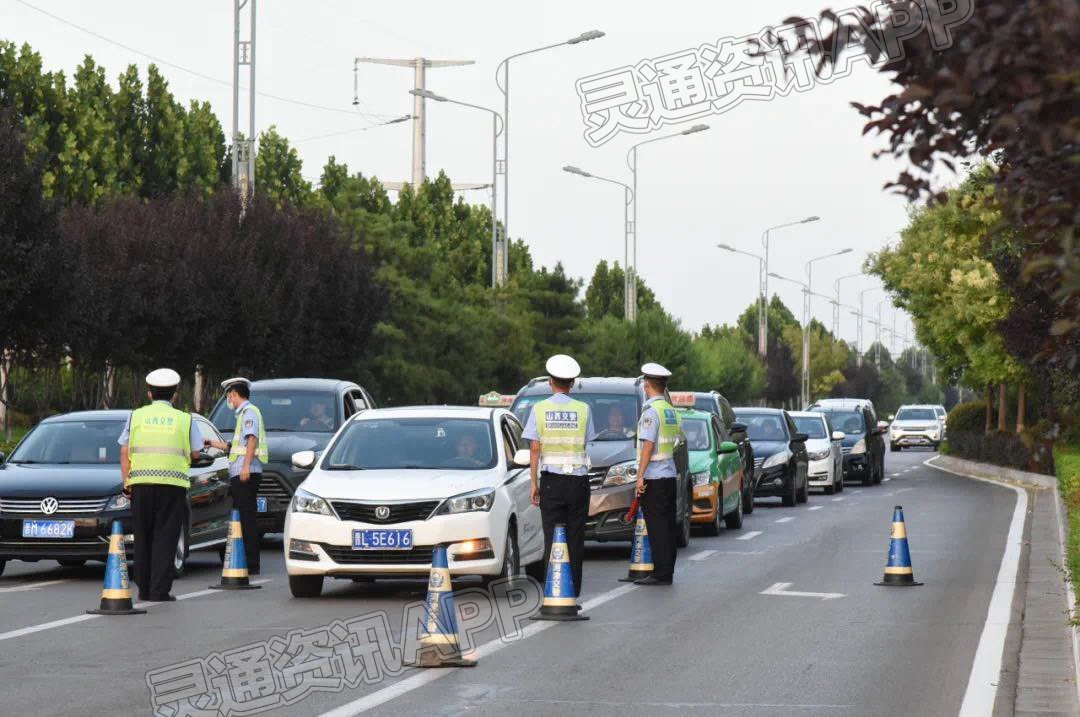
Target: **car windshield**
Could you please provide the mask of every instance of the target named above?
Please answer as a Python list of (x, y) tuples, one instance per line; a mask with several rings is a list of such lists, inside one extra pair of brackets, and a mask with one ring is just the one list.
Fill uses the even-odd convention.
[(682, 421), (682, 426), (687, 442), (687, 448), (691, 451), (706, 451), (710, 449), (709, 429), (709, 425), (705, 420), (692, 418), (687, 418)]
[[(640, 409), (637, 396), (633, 394), (595, 393), (573, 393), (571, 398), (582, 401), (590, 406), (597, 441), (610, 441), (627, 440), (636, 436), (636, 424)], [(512, 411), (524, 425), (527, 421), (533, 405), (551, 396), (549, 395), (531, 395), (519, 397), (513, 406)]]
[(58, 421), (40, 424), (27, 436), (8, 459), (8, 463), (85, 464), (120, 464), (120, 447), (117, 442), (125, 425), (124, 420), (96, 420), (92, 421)]
[(945, 418), (947, 415), (947, 413), (943, 407), (935, 407), (934, 411), (939, 418)]
[(490, 422), (485, 419), (468, 419), (412, 417), (408, 418), (376, 418), (355, 421), (348, 426), (329, 451), (322, 465), (326, 470), (405, 469), (481, 470), (495, 467), (497, 454)]
[(809, 439), (822, 439), (827, 437), (825, 423), (823, 417), (809, 417), (791, 416), (794, 422), (798, 431), (802, 433), (806, 433)]
[(898, 421), (937, 421), (937, 415), (933, 408), (901, 408), (894, 418)]
[(821, 409), (822, 412), (826, 412), (830, 414), (833, 424), (836, 429), (850, 435), (859, 434), (864, 432), (864, 422), (861, 412), (855, 411), (833, 410)]
[(783, 426), (783, 420), (780, 415), (771, 413), (737, 413), (738, 421), (745, 423), (748, 427), (747, 434), (751, 441), (783, 441), (787, 439)]
[[(252, 389), (250, 401), (259, 409), (265, 423), (264, 429), (268, 432), (312, 432), (329, 433), (336, 430), (336, 393), (315, 391), (269, 390)], [(217, 406), (211, 418), (212, 423), (222, 432), (232, 432), (235, 427), (235, 412), (222, 400)]]

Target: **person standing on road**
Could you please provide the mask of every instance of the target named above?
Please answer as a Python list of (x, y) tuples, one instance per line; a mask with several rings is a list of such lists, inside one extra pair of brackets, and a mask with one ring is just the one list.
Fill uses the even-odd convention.
[(652, 574), (634, 582), (643, 585), (668, 585), (672, 584), (677, 550), (676, 537), (677, 470), (674, 458), (675, 445), (681, 432), (681, 418), (665, 397), (666, 385), (671, 372), (659, 364), (647, 363), (642, 368), (646, 400), (638, 425), (639, 458), (636, 491), (644, 516), (651, 546), (654, 569)]
[(239, 510), (241, 526), (249, 575), (260, 575), (260, 546), (261, 534), (257, 520), (257, 493), (262, 474), (263, 466), (269, 459), (264, 425), (260, 411), (250, 400), (250, 380), (238, 377), (228, 379), (220, 384), (226, 393), (226, 402), (235, 411), (236, 421), (231, 444), (206, 439), (206, 445), (228, 451), (230, 483), (229, 493), (235, 509)]
[(587, 475), (590, 464), (586, 449), (587, 443), (595, 439), (596, 434), (589, 405), (568, 396), (574, 381), (580, 374), (579, 364), (570, 356), (559, 354), (548, 359), (546, 367), (553, 396), (535, 404), (527, 420), (523, 435), (530, 443), (531, 500), (540, 507), (545, 544), (544, 563), (548, 564), (555, 524), (565, 524), (571, 572), (574, 583), (575, 596), (580, 596), (584, 555), (585, 529), (591, 493)]
[(186, 550), (186, 542), (182, 544), (191, 461), (199, 456), (204, 443), (189, 413), (173, 408), (173, 402), (178, 398), (179, 374), (172, 369), (157, 369), (146, 376), (150, 405), (133, 410), (118, 441), (121, 448), (121, 470), (124, 494), (130, 495), (134, 541), (133, 581), (138, 587), (138, 600), (160, 602), (176, 600), (170, 593), (174, 578), (174, 561), (180, 550)]

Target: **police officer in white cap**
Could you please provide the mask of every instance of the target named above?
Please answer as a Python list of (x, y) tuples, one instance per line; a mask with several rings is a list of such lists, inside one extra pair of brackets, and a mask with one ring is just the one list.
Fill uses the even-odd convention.
[(260, 546), (261, 534), (257, 519), (257, 493), (262, 474), (263, 466), (269, 459), (264, 423), (259, 409), (250, 402), (250, 380), (242, 377), (235, 377), (222, 382), (221, 386), (225, 391), (227, 404), (235, 411), (236, 422), (231, 443), (207, 440), (206, 444), (229, 452), (230, 495), (235, 509), (239, 510), (241, 526), (249, 575), (258, 575), (260, 571)]
[(552, 396), (533, 405), (522, 436), (530, 442), (531, 457), (530, 466), (532, 502), (540, 506), (545, 544), (544, 560), (546, 565), (549, 559), (555, 524), (565, 524), (569, 558), (576, 596), (580, 595), (584, 554), (585, 528), (590, 503), (590, 488), (587, 475), (590, 465), (586, 447), (596, 437), (590, 405), (569, 396), (574, 381), (580, 374), (580, 366), (572, 357), (560, 354), (550, 357), (546, 364)]
[(132, 412), (118, 441), (121, 447), (121, 471), (125, 493), (131, 497), (134, 546), (133, 582), (138, 586), (140, 600), (169, 601), (176, 600), (170, 593), (174, 577), (174, 563), (183, 527), (189, 482), (189, 470), (192, 460), (198, 458), (204, 443), (190, 414), (172, 407), (178, 396), (179, 374), (171, 369), (158, 369), (147, 375), (148, 397), (151, 403)]
[(666, 384), (672, 373), (657, 363), (647, 363), (642, 368), (646, 400), (638, 425), (639, 462), (636, 490), (644, 516), (651, 546), (654, 569), (652, 574), (634, 582), (646, 585), (668, 585), (672, 583), (676, 557), (676, 524), (677, 470), (674, 458), (675, 445), (681, 433), (681, 417), (666, 399)]

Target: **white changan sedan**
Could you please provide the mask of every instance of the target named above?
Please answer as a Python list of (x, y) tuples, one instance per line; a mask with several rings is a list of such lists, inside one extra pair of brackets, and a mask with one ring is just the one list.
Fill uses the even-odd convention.
[(806, 433), (808, 437), (805, 445), (808, 455), (808, 487), (822, 487), (827, 495), (843, 491), (844, 486), (842, 444), (845, 434), (841, 431), (834, 431), (827, 415), (816, 412), (790, 412), (791, 417), (800, 433)]
[(539, 509), (531, 504), (527, 443), (521, 438), (522, 424), (506, 409), (446, 406), (374, 409), (358, 413), (343, 426), (320, 457), (309, 450), (292, 455), (296, 468), (313, 468), (296, 492), (285, 520), (284, 547), (291, 594), (299, 598), (320, 596), (324, 578), (420, 577), (429, 575), (433, 546), (446, 544), (451, 575), (480, 575), (488, 581), (518, 575), (523, 565), (536, 577), (543, 577), (543, 534)]

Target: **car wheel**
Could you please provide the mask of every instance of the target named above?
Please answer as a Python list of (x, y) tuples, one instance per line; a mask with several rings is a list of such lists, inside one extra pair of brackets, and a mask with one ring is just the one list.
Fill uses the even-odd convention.
[(754, 511), (754, 490), (752, 484), (748, 489), (744, 489), (745, 491), (743, 497), (743, 514), (748, 515)]
[(691, 527), (689, 513), (689, 507), (679, 527), (679, 531), (676, 537), (676, 543), (678, 548), (684, 548), (689, 545), (691, 532)]
[(483, 576), (483, 582), (486, 587), (499, 580), (514, 580), (520, 575), (520, 557), (518, 551), (516, 532), (514, 524), (508, 525), (506, 542), (504, 548), (504, 558), (501, 570), (497, 575)]
[(841, 472), (838, 482), (836, 490), (837, 493), (841, 493), (844, 491), (845, 481), (843, 474)]
[(901, 451), (901, 447), (899, 445), (895, 444), (890, 444), (890, 451), (893, 452), (897, 452)]
[(6, 560), (0, 560), (0, 575), (2, 575), (6, 566)]
[(824, 495), (833, 495), (836, 490), (834, 483), (824, 487)]
[[(721, 522), (723, 515), (723, 501), (722, 497), (718, 499), (718, 504), (712, 521), (704, 527), (704, 533), (708, 536), (715, 536), (719, 535)], [(739, 502), (741, 511), (741, 499)]]
[(736, 510), (724, 517), (725, 525), (728, 530), (737, 530), (742, 528), (743, 520), (743, 509), (742, 502), (741, 500), (737, 502)]
[(792, 478), (789, 491), (784, 495), (782, 497), (782, 505), (786, 507), (791, 507), (797, 504), (797, 491), (795, 478)]
[(186, 520), (182, 527), (174, 555), (173, 566), (173, 572), (174, 578), (180, 578), (185, 572), (189, 554), (188, 537), (188, 526)]
[(87, 561), (83, 559), (73, 559), (71, 560), (57, 560), (58, 564), (63, 567), (70, 568), (82, 567)]
[(315, 598), (321, 595), (324, 580), (323, 576), (317, 575), (290, 575), (288, 578), (290, 591), (293, 596), (299, 598)]

